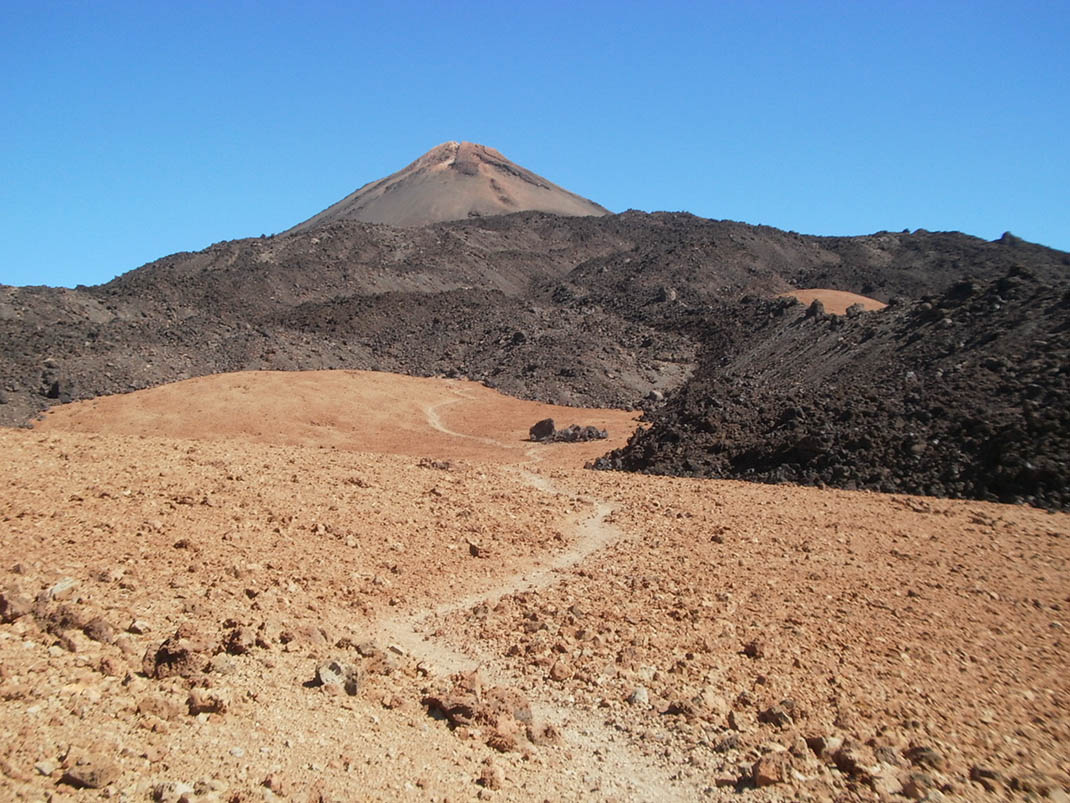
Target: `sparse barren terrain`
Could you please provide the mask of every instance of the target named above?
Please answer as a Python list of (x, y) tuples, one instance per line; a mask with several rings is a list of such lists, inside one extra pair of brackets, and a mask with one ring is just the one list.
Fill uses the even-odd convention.
[[(1065, 799), (1070, 777), (1070, 685), (1066, 611), (1070, 601), (1070, 515), (989, 503), (583, 471), (585, 460), (624, 441), (630, 413), (557, 409), (513, 400), (471, 383), (340, 372), (303, 375), (247, 374), (219, 377), (58, 409), (34, 430), (0, 430), (5, 468), (0, 497), (0, 715), (6, 737), (0, 750), (0, 797), (7, 799), (300, 799), (743, 799), (748, 800)], [(543, 445), (524, 442), (527, 427), (544, 414), (611, 428), (612, 443)]]

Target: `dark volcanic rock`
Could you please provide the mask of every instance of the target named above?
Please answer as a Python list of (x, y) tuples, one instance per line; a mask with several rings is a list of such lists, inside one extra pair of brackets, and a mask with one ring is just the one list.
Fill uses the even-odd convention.
[(794, 287), (831, 287), (887, 300), (939, 292), (961, 277), (990, 281), (1021, 264), (1046, 281), (1065, 275), (1070, 255), (1014, 239), (992, 243), (957, 233), (882, 233), (860, 237), (822, 238), (682, 214), (627, 212), (617, 216), (568, 218), (530, 212), (404, 229), (352, 222), (331, 223), (305, 232), (218, 243), (200, 252), (171, 255), (94, 288), (0, 287), (0, 370), (8, 403), (0, 406), (0, 424), (23, 425), (50, 404), (143, 388), (188, 377), (235, 370), (378, 369), (421, 375), (467, 376), (525, 398), (592, 406), (629, 406), (678, 386), (693, 368), (696, 344), (718, 340), (723, 307), (747, 293), (766, 298)]
[(608, 431), (592, 426), (582, 426), (574, 424), (560, 430), (556, 429), (553, 419), (546, 418), (538, 422), (530, 428), (529, 433), (531, 440), (544, 443), (555, 442), (583, 442), (608, 438)]
[(553, 437), (556, 431), (555, 424), (552, 418), (547, 418), (539, 421), (529, 428), (529, 434), (532, 441), (548, 441)]
[[(1065, 493), (1065, 291), (1070, 255), (1007, 236), (993, 243), (958, 233), (886, 232), (859, 237), (811, 237), (764, 227), (662, 212), (569, 218), (531, 212), (403, 229), (342, 221), (291, 234), (219, 243), (201, 252), (174, 254), (95, 288), (0, 287), (0, 374), (4, 379), (0, 424), (23, 425), (51, 404), (137, 389), (198, 375), (240, 370), (367, 369), (469, 378), (523, 398), (573, 405), (658, 408), (655, 427), (602, 464), (648, 471), (825, 484), (1059, 504)], [(794, 287), (842, 289), (891, 303), (886, 312), (837, 316), (771, 298)]]
[(651, 416), (655, 426), (637, 433), (627, 447), (598, 461), (598, 467), (695, 476), (724, 477), (994, 500), (1063, 508), (1070, 506), (1070, 281), (1049, 282), (1019, 268), (993, 282), (962, 281), (941, 295), (848, 318), (817, 318), (798, 305), (755, 301), (745, 310), (738, 341), (706, 350), (694, 377)]
[(608, 438), (608, 431), (592, 426), (582, 426), (573, 424), (562, 430), (555, 431), (549, 439), (555, 442), (583, 442)]

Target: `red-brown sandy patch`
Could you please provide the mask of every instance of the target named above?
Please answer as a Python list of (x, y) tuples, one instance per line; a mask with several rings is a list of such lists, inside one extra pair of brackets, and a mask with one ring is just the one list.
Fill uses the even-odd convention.
[[(386, 373), (363, 371), (325, 371), (291, 372), (256, 371), (207, 376), (127, 394), (104, 397), (51, 408), (35, 428), (44, 432), (69, 431), (209, 440), (234, 439), (265, 444), (316, 446), (354, 451), (513, 463), (530, 461), (529, 448), (549, 465), (581, 466), (611, 449), (622, 447), (636, 427), (637, 413), (556, 406), (516, 399), (471, 381), (416, 378)], [(559, 428), (575, 424), (596, 426), (609, 432), (606, 440), (572, 444), (531, 444), (528, 431), (533, 423), (549, 416)]]
[(866, 311), (875, 311), (883, 309), (888, 305), (875, 299), (845, 291), (817, 288), (795, 290), (782, 294), (778, 297), (793, 297), (805, 305), (810, 305), (813, 301), (818, 300), (823, 304), (826, 312), (839, 315), (845, 314), (848, 308), (855, 304), (861, 304)]
[[(512, 425), (513, 401), (466, 383), (342, 374), (233, 375), (57, 411), (39, 430), (1, 430), (0, 569), (0, 798), (218, 799), (523, 799), (903, 800), (1064, 799), (1070, 785), (1070, 646), (1065, 633), (1070, 584), (1070, 516), (995, 504), (584, 471), (569, 465), (578, 446), (524, 444), (527, 420)], [(121, 422), (140, 429), (115, 435)]]

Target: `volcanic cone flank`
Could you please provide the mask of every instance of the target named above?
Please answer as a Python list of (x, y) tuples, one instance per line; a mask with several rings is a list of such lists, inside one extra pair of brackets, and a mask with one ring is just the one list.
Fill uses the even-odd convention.
[(604, 207), (566, 190), (530, 171), (513, 163), (496, 150), (476, 143), (451, 141), (437, 146), (403, 169), (383, 179), (367, 184), (337, 203), (292, 229), (294, 233), (339, 220), (352, 220), (401, 226), (419, 226), (437, 222), (524, 211), (540, 211), (569, 216), (601, 216), (609, 213)]

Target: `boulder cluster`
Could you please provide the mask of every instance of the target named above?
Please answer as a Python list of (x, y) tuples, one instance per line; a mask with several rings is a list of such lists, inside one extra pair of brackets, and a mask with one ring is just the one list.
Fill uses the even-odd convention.
[(529, 432), (531, 441), (543, 443), (556, 442), (582, 442), (594, 440), (602, 440), (608, 438), (608, 432), (604, 429), (600, 429), (594, 426), (582, 426), (574, 424), (560, 430), (556, 428), (552, 418), (547, 418), (539, 421), (530, 428)]

